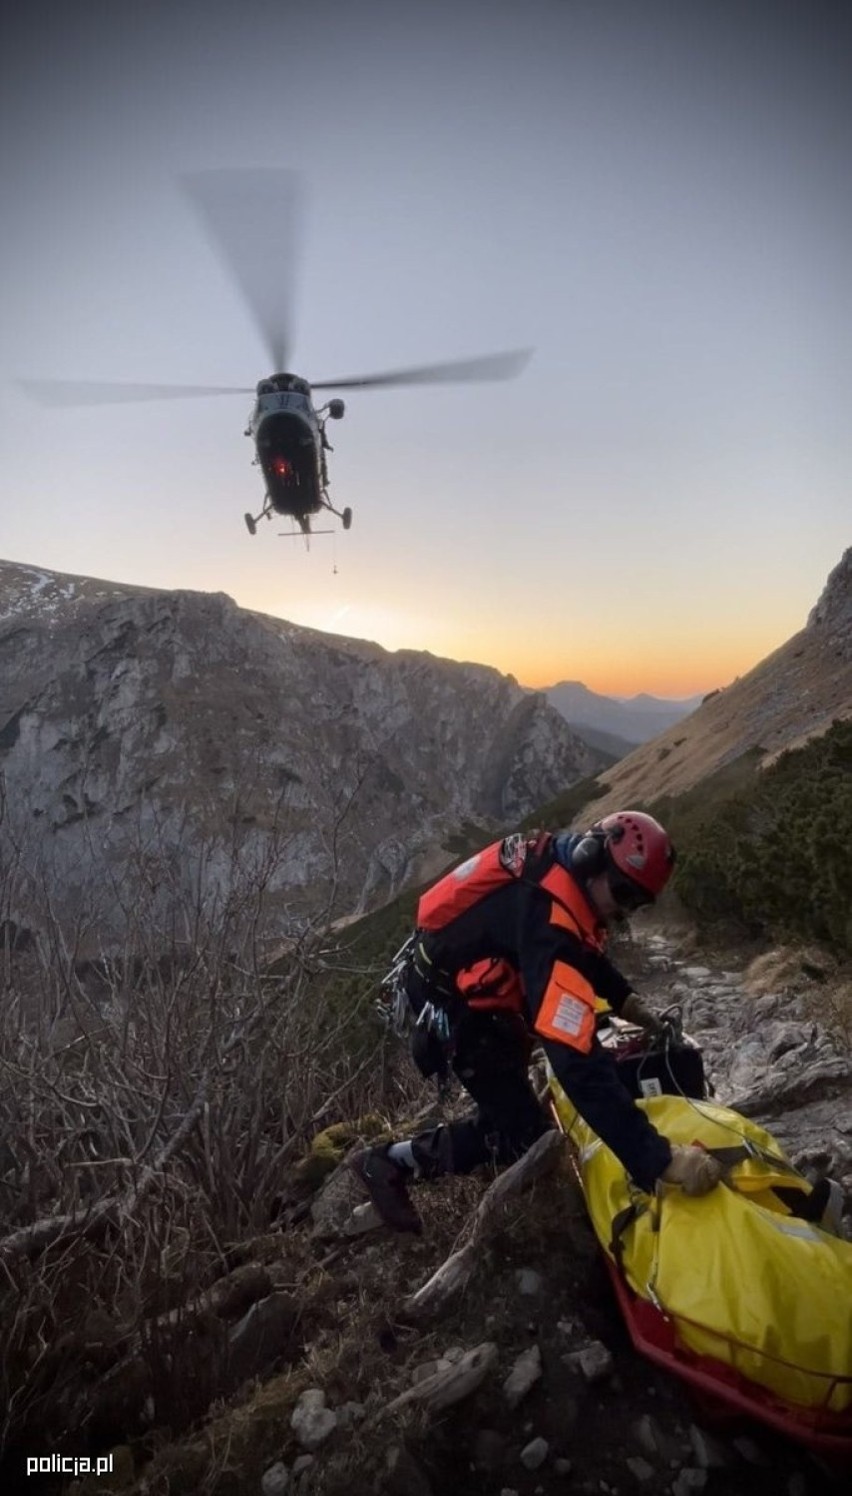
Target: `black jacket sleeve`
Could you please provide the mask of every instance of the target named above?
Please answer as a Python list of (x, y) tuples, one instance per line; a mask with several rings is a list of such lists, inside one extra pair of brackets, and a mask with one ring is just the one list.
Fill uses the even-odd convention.
[[(618, 1077), (616, 1064), (595, 1039), (590, 1052), (586, 1054), (567, 1044), (543, 1037), (541, 1043), (560, 1085), (586, 1122), (616, 1155), (639, 1187), (650, 1192), (672, 1158), (669, 1142), (658, 1133)], [(527, 908), (522, 938), (519, 942), (528, 1020), (533, 1027), (556, 961), (565, 962), (581, 972), (593, 989), (617, 1011), (632, 988), (607, 958), (589, 950), (569, 931), (549, 924), (547, 900)]]
[[(559, 959), (568, 960), (586, 977), (599, 997), (606, 1001), (615, 1013), (619, 1014), (627, 997), (633, 990), (632, 986), (606, 955), (585, 948), (578, 939), (565, 931), (565, 947), (559, 951)], [(564, 950), (570, 945), (574, 951), (572, 956), (565, 955)]]
[(590, 1054), (582, 1054), (564, 1044), (543, 1037), (541, 1042), (549, 1062), (563, 1090), (582, 1117), (618, 1158), (640, 1189), (651, 1192), (657, 1180), (671, 1162), (672, 1155), (669, 1143), (652, 1125), (645, 1114), (634, 1103), (629, 1093), (618, 1077), (616, 1064), (595, 1039)]

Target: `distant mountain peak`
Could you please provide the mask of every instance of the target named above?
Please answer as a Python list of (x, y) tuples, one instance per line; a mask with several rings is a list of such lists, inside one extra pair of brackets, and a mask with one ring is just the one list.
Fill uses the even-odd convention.
[[(578, 681), (562, 681), (545, 691), (549, 701), (578, 732), (588, 728), (596, 734), (607, 734), (610, 748), (617, 753), (620, 743), (622, 755), (632, 747), (644, 742), (690, 714), (700, 703), (701, 697), (690, 698), (685, 701), (670, 701), (643, 693), (627, 700), (600, 695)], [(596, 746), (605, 746), (597, 736)]]
[(662, 698), (646, 692), (642, 692), (630, 697), (620, 697), (616, 698), (622, 705), (661, 711), (668, 713), (671, 709), (682, 707), (685, 713), (691, 711), (700, 703), (702, 696), (696, 695), (685, 698)]

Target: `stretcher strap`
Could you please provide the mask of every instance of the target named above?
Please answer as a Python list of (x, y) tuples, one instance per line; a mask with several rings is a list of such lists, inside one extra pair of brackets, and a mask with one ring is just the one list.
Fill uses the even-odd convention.
[(609, 1247), (610, 1252), (620, 1272), (624, 1273), (623, 1255), (624, 1251), (624, 1236), (627, 1230), (645, 1211), (647, 1207), (644, 1202), (634, 1201), (616, 1214), (612, 1222), (612, 1234)]
[(771, 1153), (750, 1142), (739, 1146), (719, 1147), (709, 1147), (699, 1144), (709, 1154), (719, 1162), (723, 1169), (728, 1170), (737, 1164), (756, 1159), (775, 1170), (786, 1173), (801, 1181), (803, 1185), (808, 1185), (799, 1170), (780, 1156)]

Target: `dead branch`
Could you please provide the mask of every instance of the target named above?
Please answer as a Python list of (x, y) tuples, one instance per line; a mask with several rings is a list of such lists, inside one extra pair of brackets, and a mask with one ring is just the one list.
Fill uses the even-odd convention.
[(481, 1245), (500, 1217), (506, 1201), (523, 1193), (535, 1180), (552, 1171), (556, 1166), (564, 1148), (564, 1138), (557, 1130), (547, 1132), (515, 1163), (499, 1176), (484, 1194), (470, 1222), (470, 1237), (466, 1244), (447, 1259), (418, 1291), (404, 1301), (403, 1310), (406, 1317), (420, 1319), (443, 1309), (449, 1299), (465, 1286), (472, 1275), (480, 1258)]
[(136, 1183), (121, 1196), (104, 1198), (90, 1209), (41, 1219), (0, 1240), (0, 1262), (23, 1256), (31, 1259), (49, 1247), (73, 1235), (82, 1236), (88, 1239), (98, 1235), (110, 1225), (124, 1226), (134, 1213), (165, 1165), (187, 1138), (203, 1112), (209, 1083), (209, 1072), (204, 1072), (202, 1085), (191, 1107), (179, 1126), (152, 1163), (143, 1170)]
[(459, 1360), (444, 1370), (437, 1371), (394, 1399), (379, 1412), (379, 1417), (395, 1411), (413, 1402), (421, 1404), (430, 1412), (437, 1412), (462, 1400), (470, 1395), (479, 1387), (498, 1361), (498, 1348), (494, 1342), (484, 1342), (462, 1355)]

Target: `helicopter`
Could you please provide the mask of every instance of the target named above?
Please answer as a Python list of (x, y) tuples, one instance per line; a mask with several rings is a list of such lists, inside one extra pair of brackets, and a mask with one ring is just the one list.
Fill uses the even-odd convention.
[(327, 453), (333, 450), (326, 434), (326, 422), (343, 418), (346, 403), (338, 395), (317, 406), (313, 396), (317, 391), (508, 379), (520, 373), (532, 355), (529, 348), (376, 374), (310, 382), (287, 369), (290, 340), (290, 311), (302, 175), (280, 168), (224, 168), (190, 173), (180, 181), (226, 271), (242, 292), (274, 372), (254, 387), (150, 384), (69, 380), (17, 380), (20, 389), (43, 405), (68, 406), (253, 393), (254, 402), (244, 434), (254, 442), (254, 462), (261, 470), (265, 489), (261, 511), (243, 515), (247, 529), (254, 537), (260, 520), (287, 515), (299, 527), (290, 533), (306, 537), (333, 532), (312, 529), (312, 519), (324, 511), (338, 518), (345, 531), (352, 525), (352, 509), (336, 507), (330, 498)]

